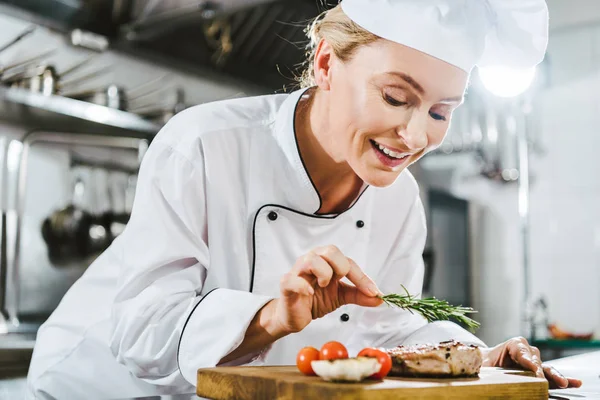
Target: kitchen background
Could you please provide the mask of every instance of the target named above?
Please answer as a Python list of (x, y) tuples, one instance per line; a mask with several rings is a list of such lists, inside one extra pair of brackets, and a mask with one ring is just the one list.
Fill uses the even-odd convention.
[[(319, 0), (259, 1), (224, 0), (206, 1), (180, 0), (5, 0), (0, 3), (0, 200), (2, 207), (0, 262), (0, 376), (24, 377), (37, 329), (93, 258), (125, 225), (134, 191), (136, 168), (153, 136), (170, 116), (186, 107), (215, 100), (293, 90), (293, 76), (303, 58), (303, 25), (325, 7)], [(424, 255), (427, 267), (425, 293), (476, 308), (482, 327), (477, 334), (490, 345), (520, 334), (536, 341), (548, 359), (600, 346), (600, 159), (596, 154), (600, 142), (600, 6), (596, 0), (550, 0), (551, 32), (549, 51), (528, 92), (516, 97), (502, 99), (492, 94), (475, 74), (465, 105), (457, 113), (445, 145), (411, 168), (420, 182), (428, 216), (429, 236)], [(24, 38), (3, 49), (20, 35)]]

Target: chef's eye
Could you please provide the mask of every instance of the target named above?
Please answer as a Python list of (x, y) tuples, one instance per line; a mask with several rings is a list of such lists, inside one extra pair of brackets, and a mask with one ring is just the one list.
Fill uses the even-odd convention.
[(453, 109), (445, 105), (436, 105), (430, 109), (429, 114), (431, 118), (437, 121), (447, 121), (450, 116), (452, 113)]
[(400, 101), (394, 98), (387, 94), (384, 94), (384, 98), (386, 102), (392, 106), (396, 107), (403, 106), (407, 104), (406, 102)]
[(440, 121), (446, 121), (446, 117), (443, 115), (432, 112), (429, 112), (430, 116), (435, 120)]

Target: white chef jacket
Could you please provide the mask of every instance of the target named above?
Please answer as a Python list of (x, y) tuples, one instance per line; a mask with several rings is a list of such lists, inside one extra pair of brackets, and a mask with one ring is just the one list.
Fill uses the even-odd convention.
[[(156, 137), (142, 162), (132, 214), (126, 229), (71, 288), (47, 322), (40, 328), (28, 377), (29, 395), (36, 398), (116, 398), (194, 392), (197, 368), (212, 367), (242, 342), (246, 329), (257, 312), (271, 299), (279, 296), (279, 279), (292, 268), (297, 258), (317, 246), (334, 244), (372, 277), (384, 293), (400, 293), (402, 283), (411, 293), (419, 294), (423, 283), (422, 252), (426, 235), (424, 216), (415, 179), (405, 170), (389, 188), (367, 187), (348, 210), (338, 215), (315, 215), (322, 204), (300, 156), (294, 129), (295, 109), (303, 90), (291, 93), (223, 101), (193, 107), (175, 116)], [(297, 351), (308, 344), (317, 347), (334, 339), (345, 344), (352, 356), (365, 346), (386, 346), (453, 339), (483, 345), (476, 337), (451, 322), (427, 324), (421, 316), (385, 306), (370, 308), (348, 305), (312, 322), (302, 331), (279, 340), (268, 348), (229, 363), (229, 365), (294, 364)]]

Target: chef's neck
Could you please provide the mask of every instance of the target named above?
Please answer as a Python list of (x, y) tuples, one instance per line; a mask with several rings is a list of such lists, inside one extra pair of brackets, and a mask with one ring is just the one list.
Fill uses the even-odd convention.
[(356, 174), (345, 160), (340, 160), (339, 154), (340, 150), (339, 143), (335, 143), (335, 136), (331, 130), (331, 126), (336, 126), (330, 123), (330, 118), (335, 117), (331, 114), (327, 100), (317, 88), (311, 88), (302, 96), (296, 109), (295, 124), (296, 138), (298, 142), (299, 151), (308, 173), (318, 192), (321, 199), (321, 207), (317, 213), (322, 214), (333, 214), (342, 212), (349, 208), (359, 195), (364, 183)]

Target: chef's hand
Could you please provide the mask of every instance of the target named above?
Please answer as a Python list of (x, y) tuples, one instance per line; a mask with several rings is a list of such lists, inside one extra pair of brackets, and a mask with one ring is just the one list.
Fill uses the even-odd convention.
[(572, 387), (577, 388), (581, 386), (582, 382), (578, 379), (565, 377), (559, 372), (551, 366), (542, 363), (539, 349), (530, 345), (526, 339), (521, 337), (511, 339), (492, 348), (486, 349), (482, 349), (484, 358), (483, 362), (483, 366), (508, 368), (520, 368), (535, 372), (537, 377), (546, 378), (549, 382), (551, 388), (563, 388)]
[[(351, 303), (369, 307), (379, 306), (382, 302), (377, 296), (382, 294), (376, 285), (360, 268), (354, 261), (346, 257), (336, 246), (327, 246), (317, 248), (298, 259), (290, 272), (283, 276), (280, 283), (280, 298), (273, 300), (273, 317), (276, 322), (276, 326), (285, 334), (299, 332), (313, 320), (322, 317), (343, 305)], [(350, 285), (340, 281), (344, 276), (356, 286)]]
[[(318, 247), (298, 259), (290, 272), (283, 276), (280, 283), (281, 296), (268, 302), (255, 316), (248, 327), (243, 341), (238, 347), (219, 361), (218, 365), (226, 363), (262, 349), (285, 336), (302, 330), (314, 319), (319, 318), (335, 310), (341, 306), (348, 303), (374, 307), (381, 304), (382, 300), (377, 297), (381, 293), (374, 282), (358, 267), (354, 261), (346, 257), (334, 246)], [(348, 278), (355, 286), (339, 281), (344, 277)]]

